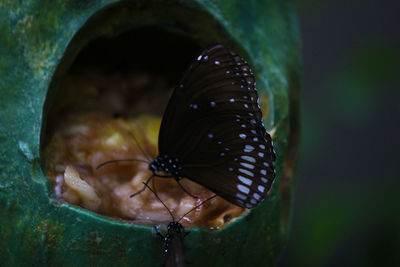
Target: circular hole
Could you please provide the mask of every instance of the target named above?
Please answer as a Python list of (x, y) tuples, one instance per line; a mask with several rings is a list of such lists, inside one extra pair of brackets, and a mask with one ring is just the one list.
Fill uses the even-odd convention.
[[(173, 90), (191, 61), (195, 59), (202, 49), (194, 40), (185, 35), (155, 27), (146, 27), (127, 31), (113, 38), (98, 38), (82, 49), (61, 81), (54, 100), (47, 113), (46, 130), (42, 148), (45, 165), (45, 172), (52, 181), (55, 195), (71, 204), (78, 205), (101, 214), (129, 220), (142, 224), (150, 224), (167, 222), (173, 220), (168, 212), (151, 191), (147, 190), (132, 198), (128, 197), (140, 189), (151, 173), (148, 169), (149, 163), (158, 155), (157, 146), (159, 129), (163, 113)], [(163, 179), (159, 178), (149, 185), (155, 187), (160, 197), (173, 213), (177, 219), (214, 193), (185, 178), (181, 182), (184, 187), (200, 199), (195, 199), (186, 194), (173, 179)], [(227, 220), (214, 215), (208, 220), (204, 217), (220, 209), (220, 206), (229, 207), (230, 213), (237, 217), (243, 214), (246, 210), (231, 204), (220, 198), (216, 198), (187, 215), (182, 221), (185, 226), (205, 226), (220, 228), (230, 221), (232, 217)], [(143, 161), (109, 163), (97, 169), (98, 165), (108, 161), (131, 159)]]

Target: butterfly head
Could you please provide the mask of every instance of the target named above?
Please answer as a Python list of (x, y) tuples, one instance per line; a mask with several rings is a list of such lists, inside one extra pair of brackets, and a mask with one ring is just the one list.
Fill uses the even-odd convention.
[(181, 178), (181, 172), (182, 168), (181, 166), (178, 158), (174, 158), (167, 155), (159, 155), (154, 161), (149, 164), (149, 170), (151, 171), (156, 175), (160, 175), (172, 177), (177, 178)]
[(168, 232), (180, 233), (184, 231), (184, 227), (179, 222), (173, 221), (174, 222), (170, 222), (167, 227)]

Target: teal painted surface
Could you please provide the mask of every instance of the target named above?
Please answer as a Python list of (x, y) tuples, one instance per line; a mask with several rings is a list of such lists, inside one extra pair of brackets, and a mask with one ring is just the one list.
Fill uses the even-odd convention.
[[(186, 239), (187, 257), (192, 266), (233, 266), (270, 266), (276, 262), (285, 243), (290, 219), (290, 198), (293, 184), (291, 170), (297, 151), (297, 117), (300, 61), (298, 29), (295, 12), (292, 5), (282, 1), (128, 1), (93, 1), (28, 1), (14, 2), (0, 1), (0, 127), (0, 263), (19, 265), (26, 264), (55, 266), (93, 265), (146, 266), (159, 266), (163, 263), (162, 243), (149, 227), (143, 227), (103, 216), (66, 204), (61, 204), (54, 199), (50, 185), (41, 168), (40, 141), (47, 110), (56, 91), (58, 82), (82, 47), (95, 37), (106, 35), (110, 36), (124, 29), (147, 25), (160, 25), (168, 27), (186, 26), (182, 30), (204, 45), (220, 42), (235, 48), (249, 60), (257, 75), (257, 87), (261, 95), (269, 96), (261, 105), (269, 105), (269, 111), (265, 119), (267, 130), (277, 129), (274, 140), (278, 156), (277, 167), (277, 177), (270, 198), (243, 218), (218, 231), (191, 229), (191, 233)], [(284, 163), (287, 169), (283, 172)]]

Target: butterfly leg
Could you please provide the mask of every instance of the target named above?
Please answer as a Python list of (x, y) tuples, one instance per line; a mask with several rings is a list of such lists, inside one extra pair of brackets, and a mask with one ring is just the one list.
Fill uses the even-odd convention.
[(165, 238), (164, 234), (163, 236), (156, 225), (155, 227), (154, 225), (155, 233), (159, 236), (164, 240)]
[(194, 198), (198, 198), (198, 197), (192, 194), (185, 189), (179, 181), (178, 179), (175, 179), (178, 184), (183, 191), (190, 196)]
[(151, 179), (152, 180), (154, 176), (154, 174), (152, 175), (148, 178), (144, 184), (143, 188), (135, 193), (131, 195), (130, 194), (130, 198), (131, 198), (139, 194), (145, 190), (147, 186)]

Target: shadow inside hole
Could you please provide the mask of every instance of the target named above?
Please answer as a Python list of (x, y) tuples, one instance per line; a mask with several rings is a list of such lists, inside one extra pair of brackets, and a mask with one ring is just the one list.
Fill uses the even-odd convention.
[(93, 66), (97, 67), (108, 73), (128, 73), (133, 70), (147, 72), (157, 75), (161, 75), (173, 86), (181, 76), (183, 71), (200, 51), (200, 47), (192, 39), (185, 35), (168, 31), (155, 27), (145, 27), (128, 31), (113, 38), (100, 38), (92, 42), (83, 49), (79, 54), (71, 68), (70, 72), (74, 73), (82, 68)]
[(91, 42), (81, 50), (66, 75), (61, 82), (54, 101), (48, 113), (46, 135), (46, 142), (54, 131), (64, 119), (76, 113), (80, 114), (94, 112), (100, 112), (108, 116), (126, 118), (143, 114), (155, 115), (161, 117), (167, 104), (173, 89), (190, 63), (201, 50), (200, 46), (191, 38), (182, 34), (164, 30), (156, 27), (145, 27), (128, 31), (112, 38), (101, 37)]

